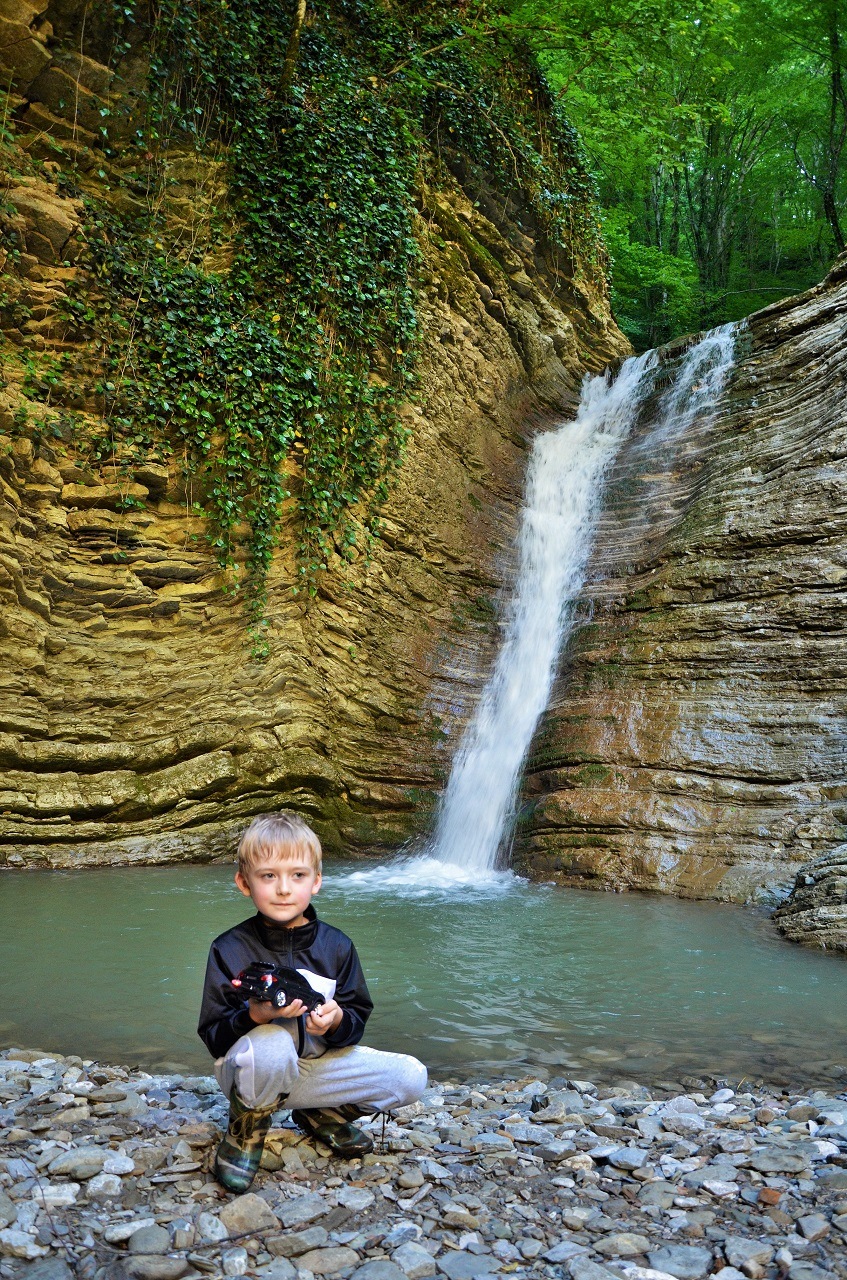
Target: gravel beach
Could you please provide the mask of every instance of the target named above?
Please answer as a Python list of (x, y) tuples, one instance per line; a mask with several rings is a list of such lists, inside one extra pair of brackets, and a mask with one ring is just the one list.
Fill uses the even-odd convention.
[(218, 1187), (208, 1171), (227, 1108), (213, 1077), (153, 1074), (25, 1049), (0, 1052), (0, 1277), (34, 1280), (169, 1280), (248, 1275), (270, 1280), (424, 1280), (429, 1277), (463, 1280), (490, 1275), (598, 1280), (847, 1280), (847, 1094), (832, 1090), (789, 1095), (722, 1079), (604, 1085), (564, 1078), (432, 1083), (421, 1102), (371, 1123), (377, 1150), (362, 1160), (341, 1162), (307, 1141), (280, 1111), (252, 1192), (235, 1198)]

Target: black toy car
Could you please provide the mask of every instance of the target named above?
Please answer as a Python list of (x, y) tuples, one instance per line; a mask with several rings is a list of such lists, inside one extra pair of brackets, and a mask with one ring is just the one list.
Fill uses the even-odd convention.
[(320, 1007), (327, 998), (314, 989), (301, 974), (294, 969), (265, 962), (256, 961), (249, 965), (231, 980), (232, 985), (247, 997), (270, 1002), (275, 1008), (282, 1008), (296, 1000), (300, 1000), (309, 1012)]

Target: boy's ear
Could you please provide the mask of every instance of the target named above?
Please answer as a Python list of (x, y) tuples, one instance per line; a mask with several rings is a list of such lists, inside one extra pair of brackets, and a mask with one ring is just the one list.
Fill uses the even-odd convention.
[(250, 887), (248, 882), (240, 870), (235, 873), (234, 880), (236, 885), (245, 896), (252, 896)]
[(321, 887), (322, 883), (322, 873), (318, 871), (312, 890), (312, 896), (315, 896), (319, 891)]

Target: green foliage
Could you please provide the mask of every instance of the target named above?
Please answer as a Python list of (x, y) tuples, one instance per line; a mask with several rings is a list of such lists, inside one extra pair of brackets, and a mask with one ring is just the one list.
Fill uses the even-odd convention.
[[(543, 63), (584, 141), (599, 182), (605, 230), (612, 256), (615, 305), (623, 327), (638, 347), (654, 345), (684, 331), (733, 319), (817, 281), (845, 239), (838, 217), (846, 194), (847, 98), (844, 85), (844, 0), (617, 0), (599, 7), (594, 0), (560, 3), (528, 0), (511, 5), (513, 14), (554, 27)], [(590, 26), (592, 10), (597, 21), (582, 50), (577, 33)]]
[[(592, 188), (573, 133), (526, 52), (509, 43), (508, 59), (477, 56), (449, 5), (425, 4), (417, 13), (371, 0), (328, 0), (310, 6), (308, 24), (296, 30), (293, 5), (279, 0), (159, 0), (148, 36), (152, 51), (147, 116), (135, 139), (138, 157), (135, 189), (148, 211), (118, 215), (91, 208), (89, 240), (106, 299), (99, 327), (106, 348), (105, 429), (97, 447), (101, 457), (121, 449), (181, 458), (213, 518), (213, 542), (222, 565), (234, 570), (244, 527), (249, 528), (247, 594), (255, 652), (264, 651), (266, 582), (285, 500), (294, 494), (299, 516), (299, 582), (292, 587), (313, 594), (334, 553), (351, 560), (377, 529), (378, 510), (407, 438), (397, 408), (413, 389), (417, 345), (415, 203), (418, 168), (425, 146), (478, 167), (521, 191), (550, 241), (573, 254), (575, 238), (600, 261)], [(207, 234), (175, 234), (161, 196), (161, 163), (175, 145), (228, 167), (229, 204), (209, 211)], [(226, 241), (232, 241), (227, 270), (210, 266)], [(122, 9), (119, 53), (133, 47)]]

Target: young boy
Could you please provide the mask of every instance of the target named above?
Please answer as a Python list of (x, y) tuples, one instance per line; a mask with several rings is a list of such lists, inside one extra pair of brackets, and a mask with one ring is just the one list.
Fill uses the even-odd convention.
[[(291, 1109), (294, 1122), (342, 1157), (355, 1157), (373, 1149), (372, 1139), (353, 1123), (357, 1118), (414, 1102), (426, 1087), (427, 1069), (411, 1056), (376, 1051), (359, 1045), (372, 1005), (355, 948), (346, 934), (318, 920), (311, 901), (321, 887), (321, 846), (315, 833), (295, 814), (287, 811), (256, 817), (241, 837), (235, 882), (241, 892), (253, 900), (258, 913), (218, 937), (210, 948), (198, 1033), (215, 1059), (215, 1074), (230, 1103), (228, 1130), (216, 1155), (216, 1177), (227, 1189), (240, 1193), (248, 1190), (258, 1169), (272, 1114), (285, 1103)], [(270, 1001), (244, 1000), (231, 980), (254, 960), (294, 967), (325, 1000), (310, 1013), (298, 998), (278, 1010)]]

